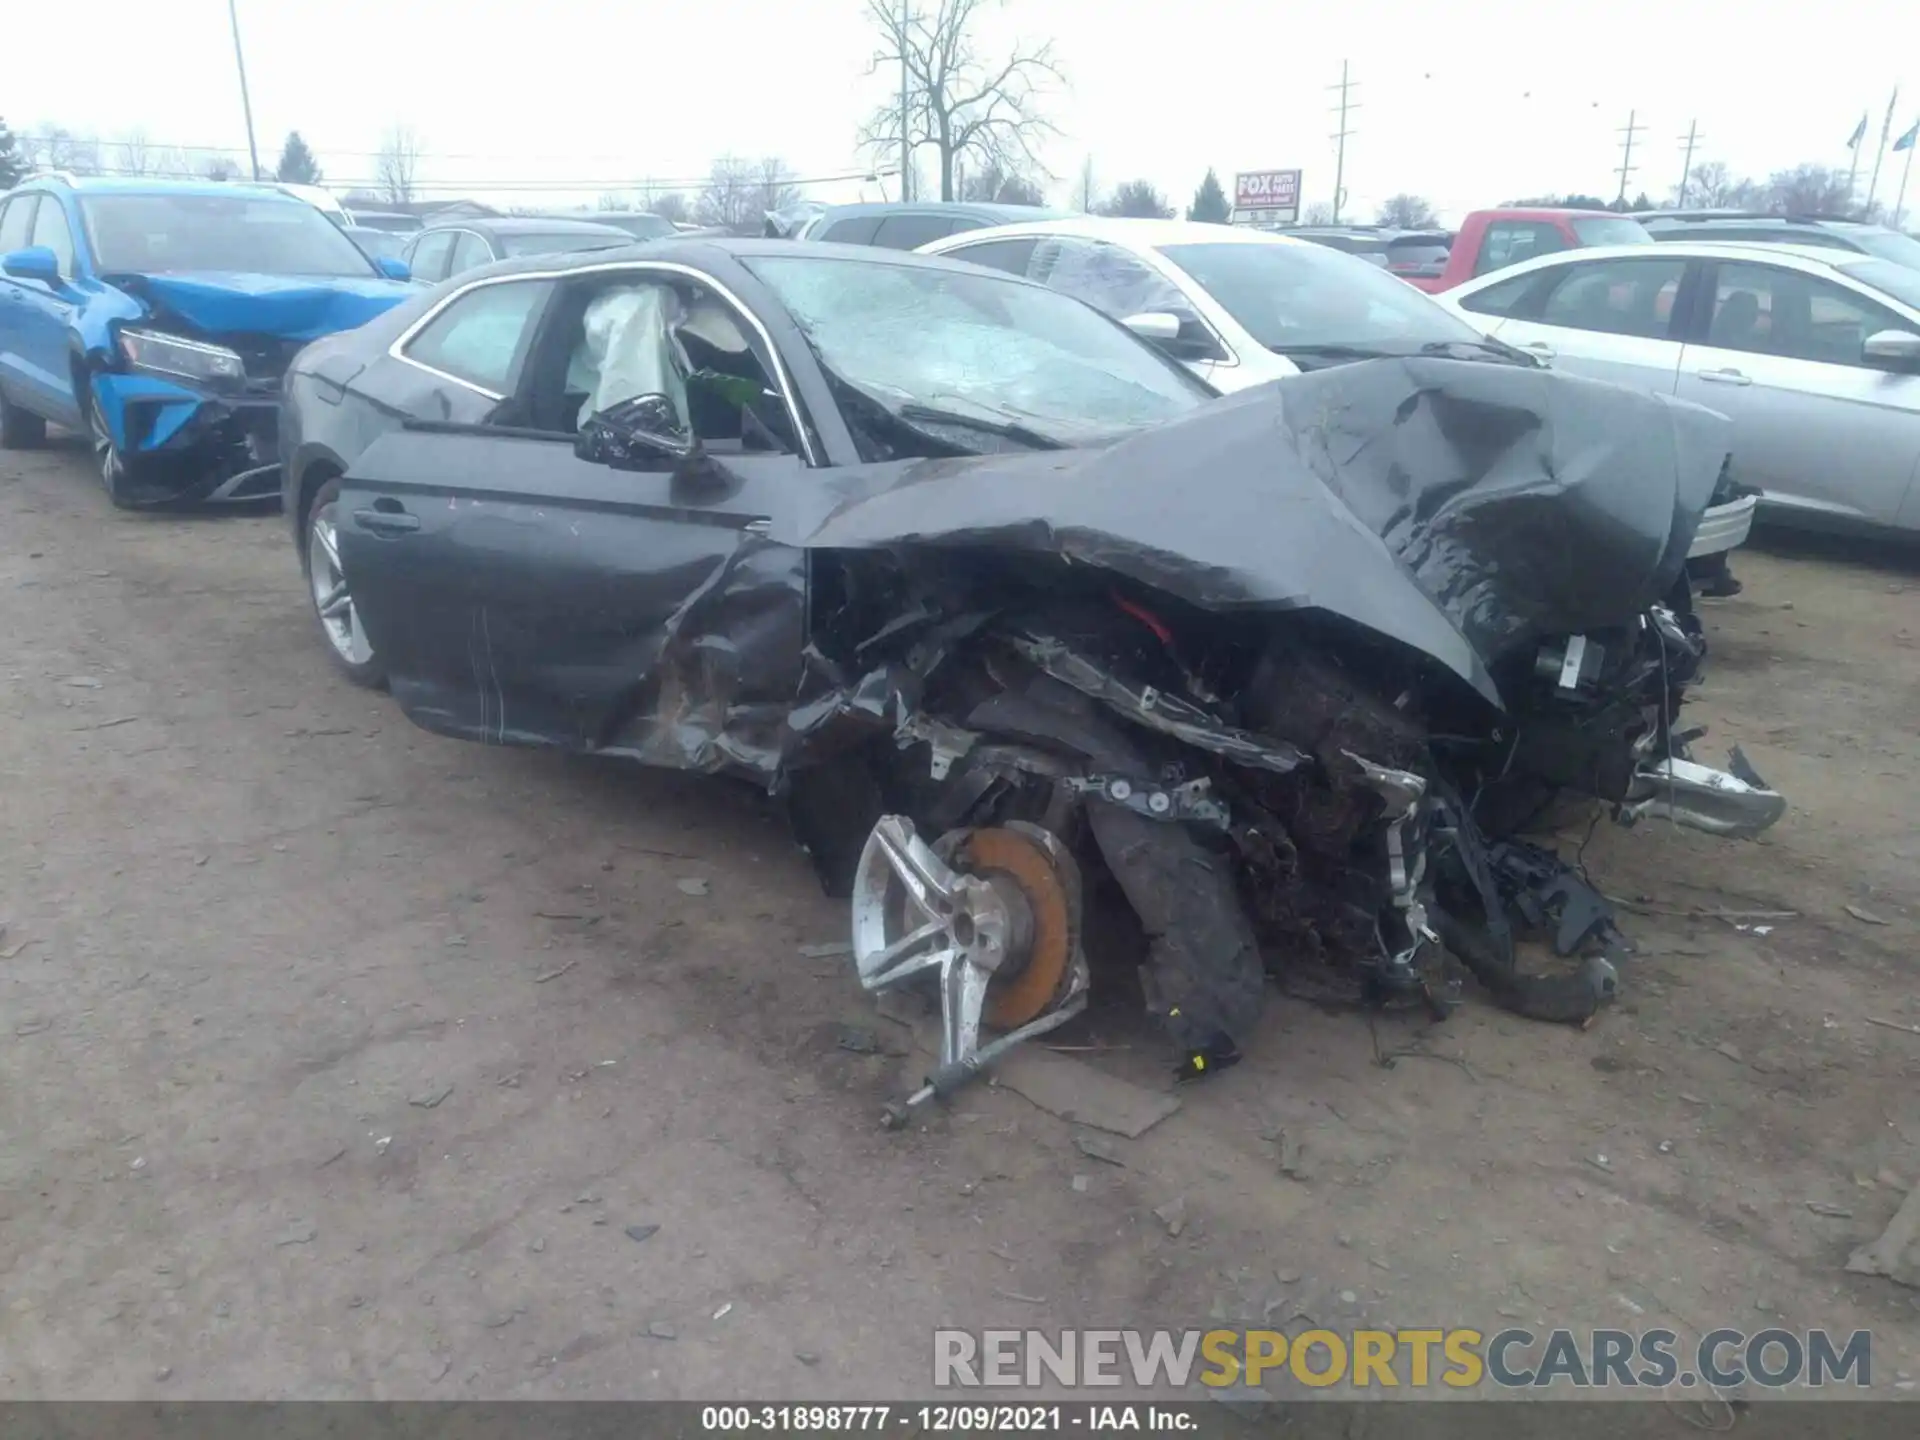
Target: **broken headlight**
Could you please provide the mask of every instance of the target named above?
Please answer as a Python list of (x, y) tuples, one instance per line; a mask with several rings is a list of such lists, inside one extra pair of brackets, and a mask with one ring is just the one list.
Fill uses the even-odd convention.
[(200, 381), (242, 381), (246, 375), (242, 356), (232, 350), (146, 330), (126, 329), (119, 333), (119, 349), (129, 364), (140, 370)]

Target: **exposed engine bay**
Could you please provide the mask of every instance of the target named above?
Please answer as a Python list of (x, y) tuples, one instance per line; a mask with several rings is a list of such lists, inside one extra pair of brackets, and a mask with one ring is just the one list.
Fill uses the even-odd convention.
[[(1409, 371), (1369, 365), (1278, 385), (1288, 418), (1312, 414), (1318, 429), (1249, 424), (1278, 450), (1281, 437), (1318, 472), (1305, 479), (1367, 528), (1295, 515), (1293, 543), (1352, 563), (1322, 581), (1321, 604), (1234, 603), (1261, 582), (1207, 563), (1206, 543), (1150, 554), (1113, 528), (1080, 537), (1051, 526), (1045, 541), (1093, 564), (1046, 565), (1033, 531), (1020, 547), (926, 549), (929, 504), (913, 506), (912, 565), (880, 567), (844, 551), (816, 573), (816, 645), (857, 635), (846, 658), (892, 657), (839, 694), (841, 710), (889, 720), (892, 740), (793, 770), (788, 787), (797, 830), (832, 890), (852, 896), (855, 958), (862, 984), (877, 990), (937, 974), (942, 1008), (942, 1060), (914, 1101), (949, 1093), (1001, 1052), (1078, 1014), (1092, 983), (1082, 941), (1087, 871), (1103, 870), (1139, 921), (1149, 948), (1141, 986), (1189, 1078), (1230, 1065), (1260, 1012), (1269, 973), (1313, 968), (1372, 1004), (1414, 1003), (1441, 1017), (1459, 1000), (1462, 967), (1503, 1007), (1546, 1021), (1583, 1022), (1616, 994), (1621, 937), (1610, 904), (1577, 868), (1524, 836), (1566, 795), (1598, 800), (1623, 825), (1658, 816), (1736, 839), (1760, 833), (1785, 807), (1737, 752), (1726, 771), (1695, 761), (1679, 716), (1707, 652), (1683, 568), (1692, 529), (1724, 465), (1709, 415), (1585, 385), (1571, 399), (1643, 411), (1636, 440), (1600, 439), (1559, 410), (1545, 416), (1490, 403), (1534, 379), (1521, 372), (1446, 367), (1399, 397), (1373, 437), (1348, 430)], [(1148, 519), (1169, 542), (1217, 529), (1174, 491)], [(844, 507), (812, 540), (829, 545), (906, 488)], [(1136, 496), (1112, 473), (1076, 492), (1114, 515)], [(1509, 432), (1463, 475), (1462, 434), (1487, 435), (1490, 420)], [(1563, 963), (1544, 972), (1520, 964), (1519, 939), (1543, 938)], [(1276, 539), (1259, 580), (1288, 575), (1288, 541)], [(980, 479), (972, 493), (940, 487), (976, 512), (995, 503)], [(1398, 444), (1412, 415), (1428, 422), (1424, 447)], [(1560, 555), (1519, 555), (1511, 546), (1546, 542)], [(1225, 517), (1241, 547), (1250, 517)]]

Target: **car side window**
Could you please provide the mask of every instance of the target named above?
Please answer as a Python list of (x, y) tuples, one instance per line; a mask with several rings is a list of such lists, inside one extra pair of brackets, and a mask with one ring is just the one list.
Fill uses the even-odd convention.
[(1489, 224), (1484, 233), (1474, 273), (1480, 275), (1536, 257), (1570, 248), (1567, 240), (1553, 224), (1536, 221), (1496, 221)]
[(533, 280), (479, 286), (451, 302), (402, 349), (408, 360), (502, 396), (512, 391), (534, 317), (538, 315), (551, 288), (551, 281)]
[(27, 247), (30, 243), (34, 206), (39, 197), (35, 192), (14, 197), (0, 209), (0, 254)]
[(30, 244), (44, 247), (52, 251), (58, 263), (59, 272), (62, 277), (71, 278), (74, 272), (75, 253), (71, 230), (62, 207), (56, 200), (47, 197), (38, 208)]
[(810, 234), (807, 238), (828, 242), (858, 245), (872, 244), (880, 221), (879, 217), (870, 215), (852, 217), (836, 221), (817, 234)]
[(1563, 276), (1555, 282), (1540, 306), (1539, 319), (1544, 324), (1594, 332), (1657, 339), (1669, 338), (1674, 306), (1687, 262), (1684, 257), (1650, 257), (1565, 265)]
[(453, 275), (490, 263), (495, 258), (488, 243), (474, 232), (459, 232), (454, 246), (448, 274)]
[(1458, 300), (1460, 307), (1471, 312), (1499, 317), (1512, 317), (1521, 312), (1520, 308), (1529, 295), (1541, 282), (1543, 276), (1535, 272), (1501, 281)]
[(1114, 244), (1080, 239), (1047, 237), (1037, 244), (1028, 269), (1029, 277), (1091, 305), (1118, 320), (1149, 312), (1170, 313), (1181, 321), (1182, 359), (1226, 360), (1226, 352), (1179, 288), (1137, 256)]
[(432, 281), (443, 280), (447, 275), (447, 263), (450, 257), (454, 239), (453, 232), (439, 231), (420, 236), (414, 243), (410, 266), (416, 278)]
[(993, 241), (985, 241), (948, 250), (942, 253), (948, 258), (957, 259), (1020, 276), (1026, 276), (1038, 242), (1037, 236)]
[(949, 214), (909, 214), (890, 215), (882, 220), (873, 238), (873, 244), (885, 248), (912, 250), (953, 233), (965, 224)]
[(1706, 343), (1715, 347), (1832, 364), (1863, 366), (1862, 348), (1867, 337), (1883, 329), (1910, 329), (1908, 322), (1863, 296), (1823, 278), (1798, 271), (1755, 263), (1722, 263), (1717, 266), (1713, 312)]

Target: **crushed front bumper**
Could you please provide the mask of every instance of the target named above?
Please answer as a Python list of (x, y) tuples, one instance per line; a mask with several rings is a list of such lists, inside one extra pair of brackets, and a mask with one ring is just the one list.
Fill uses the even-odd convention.
[(134, 503), (159, 505), (177, 503), (237, 503), (279, 495), (278, 394), (224, 393), (198, 389), (175, 379), (140, 373), (112, 373), (95, 376), (94, 386), (111, 438), (127, 469)]

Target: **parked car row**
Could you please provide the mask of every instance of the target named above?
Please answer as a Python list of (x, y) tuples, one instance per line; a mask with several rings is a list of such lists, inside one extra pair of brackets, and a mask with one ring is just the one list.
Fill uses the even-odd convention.
[[(1502, 1005), (1541, 1019), (1584, 1021), (1616, 991), (1609, 910), (1576, 872), (1517, 832), (1563, 789), (1736, 837), (1774, 824), (1785, 802), (1738, 759), (1726, 773), (1693, 760), (1679, 710), (1705, 645), (1683, 572), (1727, 467), (1729, 425), (1704, 407), (1556, 373), (1362, 259), (1302, 240), (1199, 225), (1044, 216), (944, 233), (924, 255), (878, 245), (688, 237), (497, 259), (425, 287), (395, 282), (320, 213), (267, 189), (31, 181), (0, 204), (0, 228), (25, 227), (0, 266), (52, 319), (43, 333), (0, 318), (8, 444), (36, 442), (39, 419), (88, 428), (116, 503), (224, 494), (273, 472), (317, 626), (337, 667), (430, 730), (474, 741), (559, 747), (752, 780), (779, 796), (827, 885), (849, 899), (856, 975), (869, 990), (939, 977), (942, 1064), (912, 1100), (946, 1094), (1005, 1049), (1077, 1014), (1094, 980), (1081, 936), (1084, 866), (1102, 866), (1149, 938), (1146, 997), (1188, 1077), (1229, 1066), (1258, 1018), (1267, 964), (1317, 954), (1368, 998), (1450, 1008), (1464, 963)], [(1584, 924), (1556, 928), (1564, 974), (1520, 969), (1513, 944), (1549, 894), (1579, 896)], [(508, 241), (554, 224), (423, 227), (410, 254), (440, 234)], [(52, 360), (24, 361), (27, 335), (44, 335)]]

